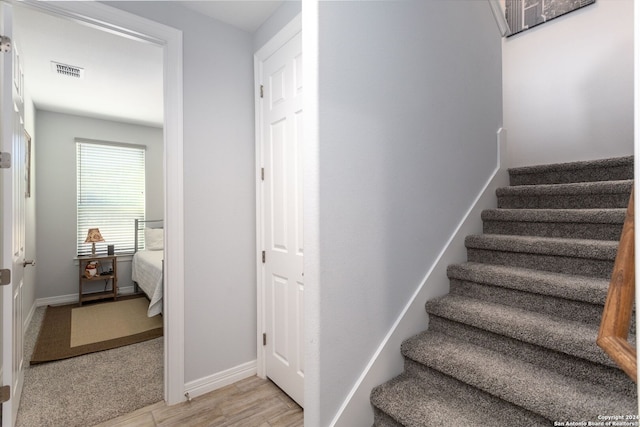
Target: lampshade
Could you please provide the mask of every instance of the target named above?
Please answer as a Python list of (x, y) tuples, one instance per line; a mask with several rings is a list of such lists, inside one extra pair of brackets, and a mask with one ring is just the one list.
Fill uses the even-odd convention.
[(85, 243), (91, 243), (92, 245), (92, 255), (95, 255), (95, 243), (98, 242), (103, 242), (105, 241), (102, 236), (98, 228), (92, 228), (88, 230), (87, 239), (86, 237)]
[(98, 228), (90, 228), (88, 231), (87, 237), (84, 243), (90, 243), (103, 242), (105, 241), (102, 236)]

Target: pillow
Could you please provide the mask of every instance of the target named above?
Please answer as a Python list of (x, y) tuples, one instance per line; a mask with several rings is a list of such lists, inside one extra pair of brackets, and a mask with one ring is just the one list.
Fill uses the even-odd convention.
[(151, 229), (153, 228), (145, 228), (145, 249), (153, 251), (158, 250), (163, 250), (164, 245), (163, 244), (163, 229), (161, 228)]

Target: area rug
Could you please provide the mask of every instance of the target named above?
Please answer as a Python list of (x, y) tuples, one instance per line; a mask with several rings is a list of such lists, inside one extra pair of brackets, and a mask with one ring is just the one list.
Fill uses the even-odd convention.
[(81, 307), (76, 304), (60, 306), (47, 306), (43, 321), (30, 363), (34, 364), (64, 359), (81, 355), (115, 348), (163, 336), (163, 322), (160, 314), (149, 319), (146, 315), (148, 304), (148, 300), (142, 296), (130, 299), (86, 305)]

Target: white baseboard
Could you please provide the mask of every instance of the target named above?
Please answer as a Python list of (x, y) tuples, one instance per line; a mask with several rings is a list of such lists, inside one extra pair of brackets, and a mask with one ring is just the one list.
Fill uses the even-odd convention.
[[(63, 295), (59, 296), (42, 298), (38, 298), (35, 302), (35, 306), (38, 307), (52, 305), (68, 304), (78, 302), (78, 293)], [(122, 296), (134, 293), (134, 286), (127, 286), (118, 288), (118, 295)]]
[(191, 381), (185, 384), (185, 392), (188, 393), (190, 398), (193, 398), (207, 393), (231, 384), (246, 378), (256, 375), (257, 371), (257, 362), (254, 360), (197, 380)]
[(25, 335), (28, 328), (35, 312), (37, 305), (35, 301), (34, 302), (31, 306), (29, 311), (23, 321), (23, 336)]

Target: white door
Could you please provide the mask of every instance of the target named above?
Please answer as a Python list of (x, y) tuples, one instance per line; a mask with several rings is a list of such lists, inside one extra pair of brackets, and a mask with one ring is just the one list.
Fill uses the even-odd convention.
[[(2, 304), (2, 384), (11, 386), (10, 399), (2, 405), (2, 427), (14, 426), (20, 399), (23, 379), (23, 366), (22, 295), (25, 234), (25, 161), (26, 157), (22, 99), (23, 79), (18, 53), (13, 40), (11, 52), (0, 53), (0, 151), (11, 155), (11, 167), (0, 169), (2, 196), (2, 243), (1, 264), (2, 268), (11, 270), (11, 284), (1, 287)], [(0, 35), (13, 38), (11, 6), (4, 2), (0, 2)]]
[(264, 170), (263, 193), (263, 215), (264, 257), (263, 282), (265, 348), (265, 365), (266, 375), (298, 403), (302, 406), (304, 394), (304, 324), (303, 238), (302, 159), (302, 55), (301, 36), (299, 32), (262, 63), (262, 95), (261, 103), (262, 121), (262, 157)]

